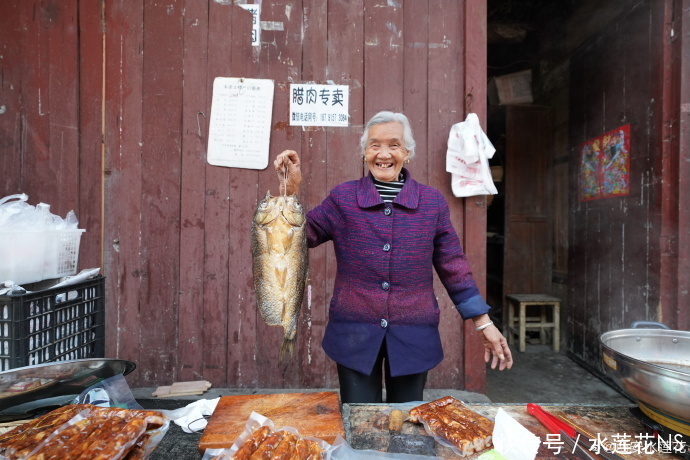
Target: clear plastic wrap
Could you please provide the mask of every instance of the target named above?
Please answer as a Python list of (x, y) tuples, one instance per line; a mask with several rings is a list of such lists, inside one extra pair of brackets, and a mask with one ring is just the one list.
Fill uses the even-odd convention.
[(45, 203), (40, 203), (35, 206), (28, 204), (28, 196), (25, 194), (18, 194), (5, 197), (0, 200), (0, 230), (7, 231), (31, 231), (54, 230), (66, 230), (77, 229), (78, 225), (78, 220), (74, 211), (69, 211), (65, 218), (55, 215), (50, 212), (50, 205)]
[[(128, 454), (131, 448), (146, 431), (146, 424), (143, 420), (138, 422), (127, 421), (118, 417), (104, 420), (92, 417), (92, 410), (88, 409), (79, 413), (52, 433), (25, 458), (30, 459), (34, 457), (41, 458), (75, 458), (82, 456), (93, 459), (99, 458), (117, 460)], [(129, 430), (124, 432), (125, 425), (129, 425)], [(108, 442), (102, 442), (104, 434)]]
[(123, 374), (117, 374), (93, 385), (85, 390), (70, 403), (75, 404), (89, 404), (101, 407), (115, 407), (131, 409), (143, 409), (135, 399), (129, 387)]
[[(322, 460), (362, 460), (373, 459), (377, 460), (388, 459), (413, 460), (431, 460), (436, 459), (440, 457), (407, 454), (382, 452), (373, 450), (361, 450), (352, 448), (343, 437), (338, 436), (332, 445), (318, 438), (308, 437), (302, 438), (317, 442), (322, 451)], [(230, 460), (250, 437), (261, 427), (268, 426), (273, 431), (286, 431), (298, 435), (297, 430), (291, 427), (284, 427), (276, 429), (273, 422), (269, 419), (253, 411), (245, 426), (245, 429), (238, 437), (233, 445), (226, 449), (207, 449), (204, 453), (202, 460)]]
[(302, 437), (294, 427), (283, 427), (276, 429), (274, 425), (273, 421), (262, 415), (252, 411), (243, 431), (238, 437), (230, 448), (226, 449), (207, 449), (204, 454), (201, 460), (220, 460), (231, 459), (244, 443), (248, 439), (260, 428), (266, 426), (270, 428), (272, 432), (285, 431), (296, 435), (300, 438), (316, 442), (323, 453), (322, 458), (328, 459), (333, 450), (332, 446), (323, 440), (312, 437)]
[(33, 444), (28, 446), (21, 445), (12, 447), (5, 453), (8, 459), (19, 459), (32, 458), (40, 453), (45, 455), (46, 459), (52, 456), (60, 456), (57, 458), (67, 458), (69, 451), (66, 447), (66, 441), (80, 431), (84, 431), (88, 422), (88, 417), (89, 409), (85, 409), (77, 414), (65, 423), (61, 425), (37, 444)]
[[(427, 434), (432, 437), (439, 444), (451, 450), (456, 454), (461, 457), (477, 453), (485, 450), (488, 446), (476, 451), (466, 452), (445, 438), (438, 435), (433, 431), (429, 425), (428, 421), (421, 417), (417, 423), (422, 424)], [(409, 412), (413, 409), (425, 404), (429, 404), (429, 401), (417, 401), (393, 405), (392, 406), (382, 410), (382, 412), (388, 415), (394, 409), (399, 409), (409, 416)], [(464, 409), (468, 410), (481, 417), (483, 417), (490, 421), (490, 419), (479, 413), (470, 409), (466, 406), (462, 402), (451, 397), (446, 397), (436, 401), (440, 401), (447, 398), (452, 398), (453, 403), (461, 405)], [(489, 438), (489, 447), (491, 444), (491, 438)]]
[(436, 459), (441, 460), (441, 457), (410, 454), (400, 453), (384, 452), (373, 450), (362, 450), (352, 448), (342, 437), (338, 436), (332, 446), (333, 448), (330, 453), (328, 459), (331, 460), (372, 460), (391, 459), (410, 460), (431, 460)]
[(25, 460), (59, 458), (88, 458), (96, 460), (145, 459), (158, 445), (169, 428), (169, 420), (153, 411), (143, 411), (113, 408), (103, 408), (82, 404), (66, 406), (36, 419), (28, 429), (16, 428), (17, 432), (15, 438), (11, 434), (0, 441), (0, 460)]

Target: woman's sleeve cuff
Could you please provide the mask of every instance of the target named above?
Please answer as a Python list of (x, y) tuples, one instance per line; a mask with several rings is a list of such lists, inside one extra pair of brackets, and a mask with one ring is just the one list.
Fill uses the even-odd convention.
[(456, 307), (463, 319), (463, 320), (471, 318), (485, 314), (491, 309), (480, 295), (475, 295), (459, 303)]

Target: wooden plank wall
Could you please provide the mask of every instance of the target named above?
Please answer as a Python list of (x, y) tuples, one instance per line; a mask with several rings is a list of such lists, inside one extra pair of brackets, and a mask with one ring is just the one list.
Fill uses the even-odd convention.
[(665, 1), (665, 20), (663, 57), (664, 61), (662, 82), (663, 102), (662, 109), (663, 123), (660, 128), (663, 138), (661, 167), (663, 172), (662, 191), (663, 195), (661, 211), (662, 215), (661, 242), (662, 251), (660, 317), (663, 322), (674, 329), (690, 330), (690, 282), (687, 275), (690, 270), (690, 142), (688, 122), (690, 118), (690, 82), (687, 76), (690, 70), (690, 5), (687, 0)]
[[(661, 114), (656, 105), (662, 100), (661, 83), (657, 76), (662, 66), (663, 4), (654, 2), (640, 2), (582, 47), (571, 59), (570, 120), (571, 157), (570, 168), (569, 289), (568, 348), (574, 357), (594, 368), (600, 364), (599, 335), (605, 331), (628, 327), (633, 320), (658, 320), (660, 316), (660, 242), (662, 190), (658, 179), (661, 171)], [(629, 122), (631, 129), (630, 196), (580, 202), (578, 198), (578, 179), (580, 171), (580, 144)]]
[[(13, 1), (3, 2), (0, 37), (2, 76), (0, 86), (2, 98), (0, 102), (0, 166), (3, 176), (0, 192), (3, 196), (23, 192), (29, 195), (29, 202), (35, 205), (40, 202), (51, 204), (51, 212), (63, 217), (71, 210), (79, 211), (78, 175), (79, 161), (78, 85), (73, 84), (79, 77), (77, 1), (65, 2), (47, 1), (37, 10), (36, 2)], [(65, 200), (54, 200), (59, 195)], [(23, 109), (32, 106), (32, 111)]]
[[(320, 348), (337, 264), (330, 243), (310, 251), (310, 278), (299, 327), (295, 357), (278, 364), (277, 356), (283, 330), (265, 326), (256, 312), (249, 245), (250, 222), (257, 199), (270, 190), (276, 192), (277, 180), (271, 167), (260, 171), (209, 166), (205, 155), (214, 77), (271, 78), (275, 83), (270, 160), (287, 147), (301, 152), (304, 178), (300, 197), (308, 210), (320, 202), (337, 183), (361, 177), (365, 172), (358, 145), (363, 123), (379, 110), (404, 110), (411, 119), (417, 142), (417, 156), (409, 166), (415, 178), (440, 189), (450, 202), (453, 220), (476, 272), (478, 284), (484, 289), (485, 200), (473, 200), (470, 207), (450, 194), (450, 176), (445, 171), (445, 148), (450, 125), (465, 120), (467, 95), (472, 92), (473, 110), (485, 119), (485, 4), (452, 0), (356, 0), (352, 1), (282, 0), (261, 1), (261, 21), (273, 25), (262, 30), (260, 48), (250, 45), (251, 15), (230, 1), (172, 0), (168, 2), (109, 0), (99, 2), (10, 0), (0, 7), (3, 80), (0, 87), (8, 113), (0, 115), (0, 165), (10, 176), (0, 187), (3, 194), (25, 191), (34, 199), (53, 203), (60, 214), (77, 207), (85, 233), (80, 266), (101, 266), (107, 278), (107, 356), (134, 360), (139, 368), (127, 379), (135, 386), (155, 386), (181, 380), (207, 379), (219, 387), (337, 387), (335, 367)], [(428, 386), (484, 390), (484, 365), (477, 335), (463, 325), (441, 285), (436, 283), (442, 311), (442, 334), (447, 358), (431, 373)], [(289, 82), (313, 82), (350, 86), (350, 127), (297, 129), (288, 123)]]
[(674, 64), (677, 69), (674, 73), (678, 82), (678, 124), (679, 168), (679, 217), (678, 222), (679, 236), (678, 243), (679, 251), (676, 275), (678, 279), (678, 307), (674, 310), (669, 307), (670, 315), (677, 314), (678, 318), (677, 328), (690, 331), (690, 279), (687, 275), (690, 271), (690, 81), (682, 76), (690, 75), (690, 0), (674, 1), (675, 11), (681, 33), (677, 42)]
[[(550, 206), (550, 195), (551, 185), (549, 176), (551, 145), (551, 113), (548, 108), (541, 106), (508, 106), (506, 111), (505, 192), (504, 254), (503, 263), (503, 297), (512, 294), (551, 294), (552, 266), (552, 212)], [(503, 312), (503, 322), (508, 323), (508, 309)]]
[(0, 61), (0, 68), (2, 75), (0, 82), (0, 96), (2, 97), (0, 119), (0, 170), (3, 174), (3, 179), (0, 183), (0, 195), (4, 197), (16, 193), (23, 188), (21, 169), (23, 121), (24, 117), (21, 110), (22, 72), (22, 33), (20, 0), (5, 1), (0, 16), (0, 53), (3, 57)]

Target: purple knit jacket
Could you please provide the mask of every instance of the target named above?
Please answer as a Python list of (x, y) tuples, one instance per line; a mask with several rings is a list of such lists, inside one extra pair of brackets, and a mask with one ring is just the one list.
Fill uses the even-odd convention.
[(383, 203), (370, 174), (357, 181), (350, 181), (336, 186), (325, 200), (307, 214), (308, 247), (315, 247), (332, 239), (338, 266), (329, 313), (329, 320), (322, 343), (327, 355), (341, 365), (369, 375), (385, 338), (391, 375), (398, 376), (428, 371), (442, 361), (443, 353), (438, 328), (440, 312), (433, 288), (433, 267), (464, 320), (489, 312), (489, 308), (479, 294), (458, 237), (451, 223), (448, 205), (440, 191), (412, 180), (408, 170), (402, 169), (406, 183), (392, 203)]

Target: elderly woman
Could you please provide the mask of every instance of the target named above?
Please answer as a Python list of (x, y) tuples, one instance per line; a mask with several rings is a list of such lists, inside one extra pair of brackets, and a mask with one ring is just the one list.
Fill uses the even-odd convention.
[[(433, 266), (463, 319), (472, 319), (484, 342), (486, 363), (493, 357), (491, 367), (501, 370), (512, 367), (512, 355), (505, 339), (488, 317), (489, 308), (478, 292), (458, 237), (451, 224), (448, 204), (439, 191), (415, 181), (403, 166), (414, 157), (415, 145), (409, 121), (403, 113), (384, 112), (377, 113), (367, 124), (361, 139), (363, 160), (370, 170), (367, 176), (337, 185), (323, 202), (307, 214), (308, 246), (312, 248), (332, 239), (337, 260), (337, 271), (326, 330), (322, 345), (327, 355), (337, 363), (342, 403), (382, 403), (382, 371), (385, 378), (388, 403), (422, 400), (428, 371), (441, 362), (443, 355), (438, 327), (440, 312), (433, 288)], [(300, 161), (296, 151), (288, 150), (278, 155), (274, 163), (280, 181), (281, 193), (298, 194), (301, 181)]]

